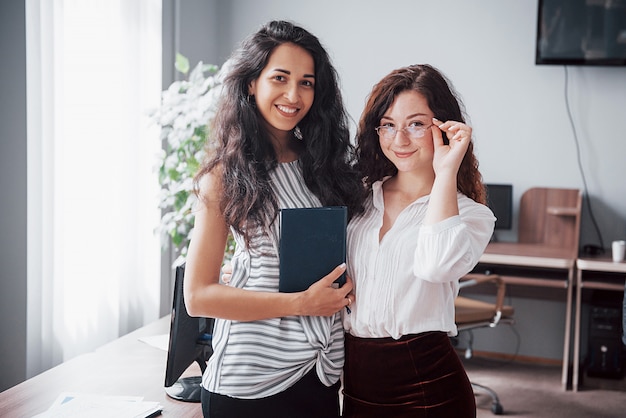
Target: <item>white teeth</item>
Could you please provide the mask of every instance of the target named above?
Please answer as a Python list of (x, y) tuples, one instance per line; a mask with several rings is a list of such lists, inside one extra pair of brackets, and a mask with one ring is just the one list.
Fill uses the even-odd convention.
[(283, 112), (293, 114), (291, 113), (295, 113), (297, 110), (297, 108), (286, 107), (278, 105), (277, 108)]

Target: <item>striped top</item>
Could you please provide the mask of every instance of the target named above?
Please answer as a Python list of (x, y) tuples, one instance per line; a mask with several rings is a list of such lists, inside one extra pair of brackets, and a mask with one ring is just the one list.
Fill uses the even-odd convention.
[[(290, 387), (314, 367), (321, 382), (328, 386), (337, 382), (344, 364), (343, 331), (340, 313), (327, 317), (293, 316), (246, 322), (220, 319), (216, 319), (213, 335), (213, 354), (210, 358), (202, 380), (203, 387), (212, 392), (244, 399), (254, 399), (274, 395)], [(233, 233), (237, 246), (232, 261), (233, 270), (230, 285), (253, 291), (278, 292), (279, 262), (278, 251), (279, 223), (277, 217), (269, 234), (259, 232), (251, 235), (250, 248), (246, 250), (243, 237)], [(306, 187), (299, 162), (280, 163), (270, 174), (273, 189), (280, 208), (317, 207), (321, 205), (316, 196)]]
[(456, 336), (454, 301), (458, 293), (458, 280), (477, 264), (492, 235), (495, 219), (489, 208), (474, 201), (461, 193), (457, 193), (459, 214), (432, 225), (422, 225), (429, 202), (430, 195), (419, 198), (406, 207), (397, 217), (393, 225), (380, 240), (379, 233), (383, 223), (384, 209), (383, 180), (372, 184), (372, 194), (365, 204), (365, 213), (351, 220), (348, 226), (347, 273), (354, 281), (355, 303), (351, 305), (351, 314), (343, 317), (344, 328), (353, 336), (365, 338), (393, 337), (397, 339), (404, 335), (433, 331), (443, 331)]

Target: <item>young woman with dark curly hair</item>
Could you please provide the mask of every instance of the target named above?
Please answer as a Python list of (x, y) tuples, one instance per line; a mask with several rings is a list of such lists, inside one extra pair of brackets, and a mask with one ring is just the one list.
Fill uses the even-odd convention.
[(343, 315), (346, 334), (346, 363), (344, 369), (344, 417), (458, 417), (474, 417), (476, 413), (473, 391), (462, 364), (448, 337), (457, 334), (454, 312), (454, 301), (458, 293), (458, 280), (476, 265), (491, 237), (495, 219), (489, 208), (485, 206), (486, 196), (472, 142), (472, 128), (466, 124), (460, 101), (443, 75), (430, 65), (413, 65), (392, 71), (373, 88), (360, 121), (357, 134), (357, 153), (358, 165), (370, 194), (363, 214), (353, 218), (348, 227), (348, 276), (353, 278), (356, 298), (350, 315)]
[[(282, 208), (347, 205), (350, 217), (362, 210), (362, 182), (352, 164), (353, 156), (347, 119), (335, 71), (326, 52), (316, 37), (302, 28), (285, 21), (272, 21), (245, 40), (229, 61), (220, 104), (210, 134), (217, 144), (195, 178), (200, 208), (195, 214), (195, 224), (187, 257), (184, 290), (186, 305), (190, 315), (216, 318), (213, 336), (213, 353), (203, 377), (202, 407), (205, 417), (339, 417), (339, 378), (344, 362), (344, 335), (339, 311), (354, 301), (347, 297), (352, 288), (350, 279), (341, 289), (331, 285), (345, 270), (345, 265), (339, 266), (304, 292), (278, 293), (278, 211)], [(227, 287), (219, 281), (220, 271), (229, 230), (238, 244), (232, 262), (232, 276)]]

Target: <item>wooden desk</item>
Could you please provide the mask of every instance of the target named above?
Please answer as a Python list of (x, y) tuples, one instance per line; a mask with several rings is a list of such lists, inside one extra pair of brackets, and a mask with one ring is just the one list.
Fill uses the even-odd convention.
[[(202, 417), (201, 404), (177, 401), (168, 397), (164, 390), (164, 381), (167, 352), (138, 340), (138, 338), (169, 333), (170, 319), (166, 316), (100, 348), (94, 352), (79, 356), (0, 393), (0, 415), (4, 418), (21, 418), (30, 417), (47, 410), (61, 392), (76, 392), (88, 394), (142, 396), (147, 401), (158, 401), (163, 407), (162, 417)], [(184, 375), (200, 375), (199, 367), (194, 363)]]
[[(624, 292), (626, 275), (626, 262), (612, 262), (610, 254), (597, 257), (589, 258), (578, 258), (577, 263), (576, 298), (574, 340), (574, 351), (572, 385), (572, 390), (577, 392), (578, 388), (579, 372), (580, 350), (580, 333), (582, 306), (582, 293), (583, 289), (595, 289), (610, 290)], [(611, 273), (612, 278), (608, 278), (596, 279), (592, 277), (585, 277), (585, 272), (596, 272)]]
[[(566, 249), (538, 244), (533, 244), (506, 242), (492, 242), (487, 247), (485, 252), (481, 258), (475, 272), (484, 272), (489, 270), (500, 275), (506, 284), (526, 286), (559, 288), (566, 290), (566, 307), (562, 367), (562, 384), (563, 390), (567, 390), (570, 343), (571, 314), (572, 306), (572, 285), (574, 281), (576, 262), (576, 256)], [(504, 271), (504, 267), (511, 267), (520, 271)], [(533, 270), (528, 272), (523, 269)]]

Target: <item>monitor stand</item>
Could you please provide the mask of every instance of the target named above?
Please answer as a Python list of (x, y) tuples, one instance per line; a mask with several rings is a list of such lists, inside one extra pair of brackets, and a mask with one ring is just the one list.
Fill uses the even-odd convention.
[(201, 403), (201, 398), (202, 388), (201, 384), (203, 375), (206, 368), (206, 361), (202, 358), (211, 356), (203, 355), (200, 357), (196, 358), (196, 362), (199, 366), (201, 370), (201, 376), (181, 377), (170, 387), (165, 387), (166, 394), (170, 397), (179, 401)]
[(191, 377), (185, 377), (178, 380), (171, 387), (165, 387), (166, 394), (172, 398), (180, 401), (189, 402), (194, 402), (198, 403), (201, 402), (201, 394), (202, 388), (201, 386), (202, 376), (193, 376)]

